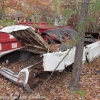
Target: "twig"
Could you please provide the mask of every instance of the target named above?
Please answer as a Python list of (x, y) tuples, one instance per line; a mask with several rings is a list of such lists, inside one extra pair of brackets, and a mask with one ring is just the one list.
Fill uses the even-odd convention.
[(53, 70), (51, 74), (45, 82), (43, 83), (38, 92), (40, 94), (41, 91), (44, 86), (52, 76), (55, 71), (59, 66), (60, 64), (65, 58), (68, 54), (70, 52), (71, 48), (70, 48), (68, 52), (66, 54), (58, 64), (54, 70)]

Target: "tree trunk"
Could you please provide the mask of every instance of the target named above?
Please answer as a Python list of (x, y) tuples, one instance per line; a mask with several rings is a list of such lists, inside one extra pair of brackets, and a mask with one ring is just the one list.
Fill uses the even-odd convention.
[(80, 13), (79, 21), (77, 22), (79, 22), (78, 27), (78, 31), (80, 40), (76, 46), (75, 61), (74, 62), (72, 74), (72, 77), (69, 87), (70, 90), (74, 91), (78, 90), (79, 86), (80, 75), (82, 67), (82, 60), (83, 56), (84, 42), (85, 24), (84, 26), (85, 23), (88, 10), (88, 8), (89, 0), (82, 0), (81, 8)]

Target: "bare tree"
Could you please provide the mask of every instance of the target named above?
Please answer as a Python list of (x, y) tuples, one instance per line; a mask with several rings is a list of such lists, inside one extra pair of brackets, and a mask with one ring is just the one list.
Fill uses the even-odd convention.
[(76, 46), (76, 50), (75, 59), (73, 67), (72, 77), (69, 87), (70, 90), (74, 91), (78, 90), (79, 86), (80, 75), (82, 67), (82, 60), (83, 56), (84, 42), (85, 28), (85, 23), (87, 15), (88, 10), (89, 0), (82, 0), (82, 2), (81, 7), (79, 20), (78, 23), (79, 21), (78, 26), (78, 31), (80, 39), (80, 40)]

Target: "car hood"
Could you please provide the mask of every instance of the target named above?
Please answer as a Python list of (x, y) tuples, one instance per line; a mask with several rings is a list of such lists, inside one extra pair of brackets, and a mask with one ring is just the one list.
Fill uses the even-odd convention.
[(36, 33), (34, 28), (30, 26), (18, 25), (12, 25), (14, 26), (9, 26), (5, 27), (2, 29), (0, 31), (7, 33), (9, 33), (13, 35), (21, 44), (24, 49), (30, 51), (30, 52), (41, 53), (48, 52), (49, 48), (48, 45), (41, 36), (42, 35), (40, 35), (37, 33)]

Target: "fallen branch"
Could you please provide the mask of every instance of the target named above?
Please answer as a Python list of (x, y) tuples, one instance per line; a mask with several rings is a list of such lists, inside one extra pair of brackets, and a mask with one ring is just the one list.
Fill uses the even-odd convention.
[(38, 92), (40, 94), (41, 91), (44, 86), (52, 76), (55, 71), (59, 66), (60, 64), (65, 58), (69, 53), (71, 49), (71, 47), (68, 52), (66, 54), (58, 64), (54, 70), (53, 70), (51, 74), (45, 82), (43, 83)]

